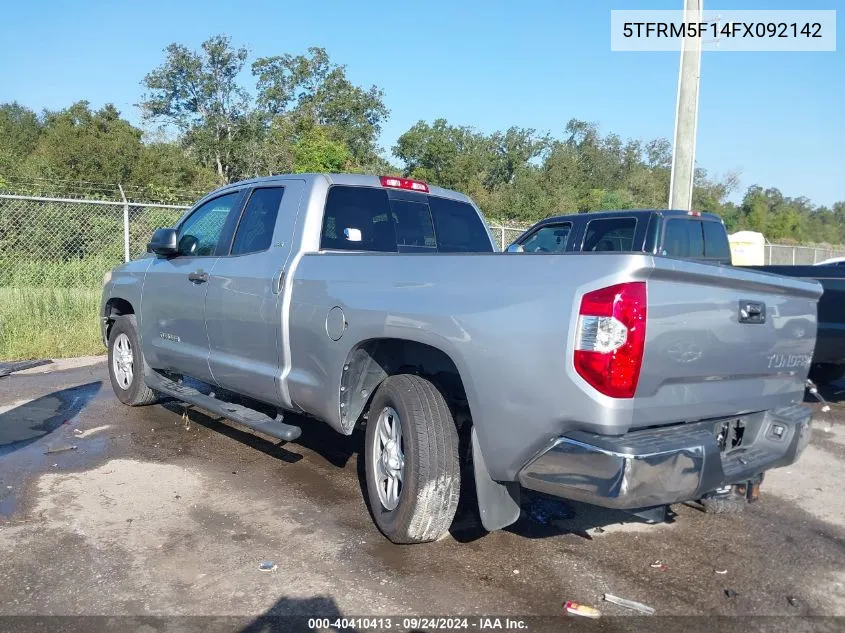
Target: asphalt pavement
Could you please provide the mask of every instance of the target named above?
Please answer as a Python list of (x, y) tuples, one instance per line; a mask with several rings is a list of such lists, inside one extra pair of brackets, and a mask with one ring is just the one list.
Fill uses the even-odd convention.
[(257, 624), (274, 615), (322, 616), (469, 616), (471, 628), (479, 628), (479, 616), (547, 616), (543, 622), (554, 630), (577, 619), (561, 615), (563, 602), (571, 600), (601, 609), (606, 630), (644, 621), (626, 608), (601, 601), (605, 592), (653, 606), (652, 630), (664, 615), (707, 628), (716, 616), (743, 623), (743, 630), (767, 629), (774, 623), (790, 622), (842, 631), (845, 617), (845, 391), (826, 389), (833, 410), (814, 421), (813, 441), (797, 464), (768, 473), (759, 501), (738, 515), (709, 515), (693, 505), (676, 505), (669, 522), (651, 526), (630, 515), (532, 495), (525, 500), (523, 518), (508, 530), (486, 534), (471, 507), (462, 507), (449, 536), (433, 544), (397, 547), (386, 540), (373, 525), (362, 494), (361, 434), (342, 438), (317, 421), (300, 419), (304, 434), (297, 443), (282, 445), (175, 402), (133, 409), (121, 405), (112, 393), (104, 362), (79, 367), (43, 366), (0, 378), (0, 615), (225, 616)]

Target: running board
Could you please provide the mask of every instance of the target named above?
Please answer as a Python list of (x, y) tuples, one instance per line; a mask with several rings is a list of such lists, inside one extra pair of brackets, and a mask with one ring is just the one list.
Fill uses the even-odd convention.
[(241, 405), (220, 400), (210, 395), (206, 395), (195, 389), (169, 379), (154, 371), (150, 371), (144, 378), (146, 383), (151, 389), (219, 415), (258, 432), (286, 441), (293, 441), (300, 437), (301, 431), (300, 427), (284, 423), (282, 413), (278, 414), (275, 419), (270, 417), (259, 411)]

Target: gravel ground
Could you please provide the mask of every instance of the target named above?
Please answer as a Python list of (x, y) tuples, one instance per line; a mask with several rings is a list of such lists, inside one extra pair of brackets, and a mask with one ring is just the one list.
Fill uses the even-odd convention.
[[(834, 388), (826, 393), (834, 400), (831, 413), (815, 422), (812, 442), (798, 464), (768, 473), (760, 500), (740, 515), (713, 516), (687, 505), (674, 506), (670, 523), (649, 526), (629, 515), (535, 496), (526, 500), (523, 518), (508, 530), (485, 535), (470, 509), (461, 510), (449, 537), (431, 545), (393, 546), (374, 528), (363, 500), (359, 456), (362, 437), (342, 438), (315, 421), (301, 420), (302, 440), (284, 447), (192, 409), (186, 422), (178, 402), (133, 409), (122, 406), (111, 392), (105, 365), (94, 357), (87, 366), (39, 368), (0, 379), (0, 616), (233, 616), (201, 620), (201, 629), (254, 630), (277, 615), (328, 616), (467, 615), (470, 628), (484, 628), (480, 615), (548, 617), (522, 621), (530, 630), (561, 630), (563, 601), (573, 600), (602, 609), (601, 621), (565, 620), (612, 630), (643, 626), (645, 621), (628, 609), (601, 601), (605, 592), (651, 605), (659, 616), (648, 621), (648, 629), (738, 627), (745, 631), (777, 628), (843, 630), (845, 622), (845, 400)], [(259, 571), (261, 561), (273, 561), (275, 571)], [(179, 620), (186, 627), (200, 619)], [(650, 566), (660, 560), (666, 569)]]

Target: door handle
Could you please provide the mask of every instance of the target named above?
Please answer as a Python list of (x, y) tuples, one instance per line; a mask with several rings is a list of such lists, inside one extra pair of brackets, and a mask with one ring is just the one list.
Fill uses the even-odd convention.
[(739, 322), (743, 323), (760, 324), (765, 323), (766, 317), (766, 308), (765, 303), (743, 300), (739, 304)]
[(274, 294), (279, 294), (282, 290), (284, 286), (285, 278), (285, 274), (284, 270), (280, 270), (274, 275), (272, 287)]
[(188, 274), (188, 279), (193, 283), (204, 283), (208, 281), (208, 273), (201, 270), (197, 270), (199, 271), (192, 272)]

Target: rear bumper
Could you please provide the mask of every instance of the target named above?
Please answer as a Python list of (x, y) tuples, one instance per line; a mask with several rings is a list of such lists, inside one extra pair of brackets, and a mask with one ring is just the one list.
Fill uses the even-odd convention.
[(781, 410), (742, 416), (745, 428), (741, 447), (721, 454), (714, 429), (717, 422), (709, 421), (633, 432), (615, 437), (575, 431), (559, 438), (522, 468), (518, 477), (523, 487), (557, 496), (611, 508), (636, 509), (696, 499), (722, 486), (747, 480), (769, 469), (794, 463), (809, 442), (811, 410), (803, 405), (795, 405)]

